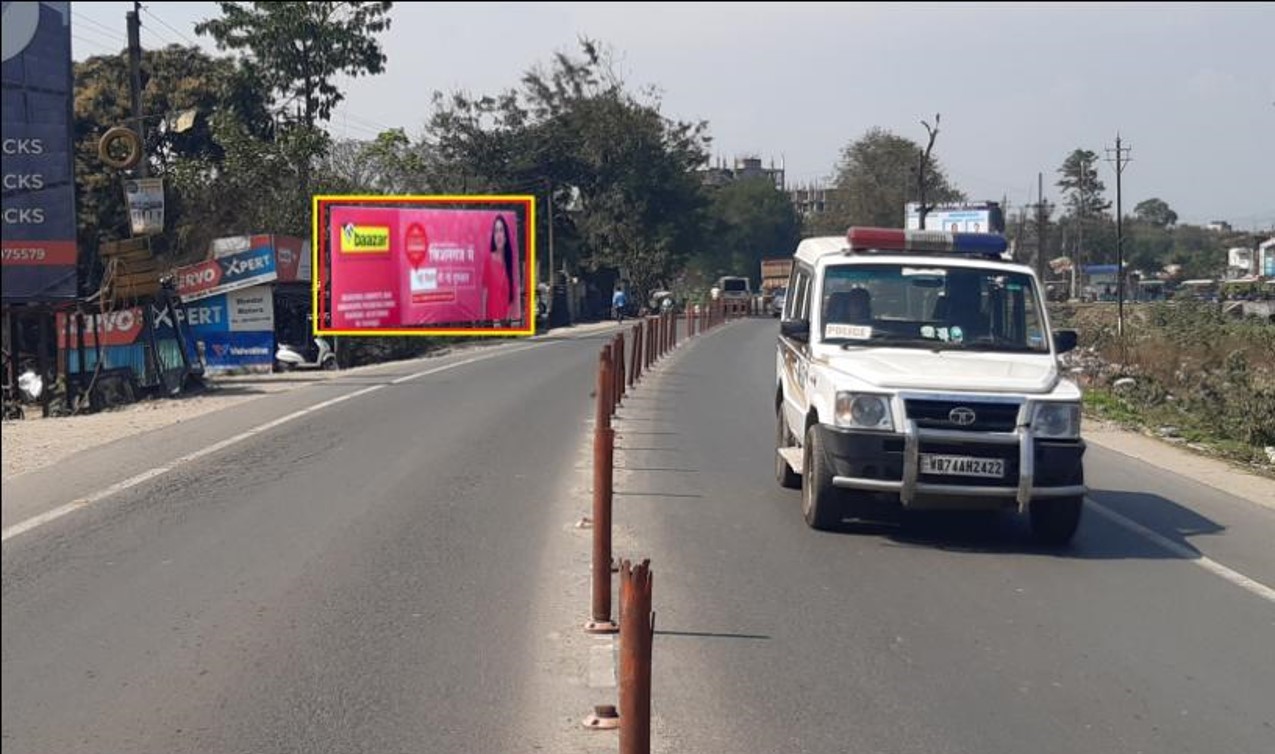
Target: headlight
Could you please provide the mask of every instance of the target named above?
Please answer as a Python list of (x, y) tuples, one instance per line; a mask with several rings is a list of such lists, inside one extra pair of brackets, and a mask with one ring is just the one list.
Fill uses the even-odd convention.
[(860, 429), (883, 430), (890, 431), (894, 428), (891, 415), (889, 398), (885, 396), (860, 394), (842, 392), (837, 394), (835, 413), (836, 424), (839, 426)]
[(1078, 438), (1080, 434), (1081, 411), (1079, 405), (1074, 403), (1041, 403), (1036, 406), (1032, 424), (1035, 436), (1039, 438), (1074, 439)]

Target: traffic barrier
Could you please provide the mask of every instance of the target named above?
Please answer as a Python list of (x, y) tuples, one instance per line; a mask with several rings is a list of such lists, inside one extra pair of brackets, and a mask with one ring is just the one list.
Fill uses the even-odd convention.
[(639, 322), (634, 325), (633, 334), (633, 340), (634, 344), (632, 362), (632, 366), (630, 372), (630, 385), (635, 386), (641, 375), (642, 341), (643, 330), (642, 323)]
[(625, 356), (626, 346), (625, 338), (623, 332), (616, 334), (617, 349), (615, 354), (616, 398), (616, 405), (619, 406), (626, 394), (626, 360)]
[(621, 754), (650, 754), (650, 727), (652, 656), (655, 615), (652, 609), (652, 577), (647, 559), (635, 568), (629, 560), (622, 561), (620, 572), (620, 638), (619, 733)]
[(610, 395), (614, 382), (611, 346), (604, 347), (600, 356), (597, 383), (598, 400), (593, 453), (593, 530), (591, 619), (585, 624), (584, 631), (595, 634), (615, 633), (619, 628), (611, 619), (611, 554), (614, 442), (614, 430), (610, 424)]

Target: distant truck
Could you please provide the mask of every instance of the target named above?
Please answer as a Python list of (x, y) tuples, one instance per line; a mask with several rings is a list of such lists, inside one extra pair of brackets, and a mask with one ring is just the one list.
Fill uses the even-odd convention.
[(792, 257), (780, 259), (767, 259), (761, 260), (761, 291), (763, 295), (770, 296), (774, 291), (787, 287), (792, 268)]

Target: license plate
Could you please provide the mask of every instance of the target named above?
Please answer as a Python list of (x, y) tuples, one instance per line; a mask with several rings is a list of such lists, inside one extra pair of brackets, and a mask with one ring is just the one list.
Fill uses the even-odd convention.
[(920, 459), (920, 472), (924, 474), (993, 478), (1002, 478), (1004, 474), (1004, 459), (996, 459), (941, 455), (931, 455), (921, 454)]

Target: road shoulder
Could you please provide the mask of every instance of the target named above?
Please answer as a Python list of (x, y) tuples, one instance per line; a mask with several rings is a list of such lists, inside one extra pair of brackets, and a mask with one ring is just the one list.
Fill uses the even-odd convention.
[(1275, 481), (1240, 469), (1224, 461), (1203, 456), (1139, 433), (1122, 429), (1113, 424), (1087, 419), (1083, 435), (1087, 442), (1141, 461), (1163, 470), (1190, 478), (1200, 483), (1263, 507), (1275, 509)]

